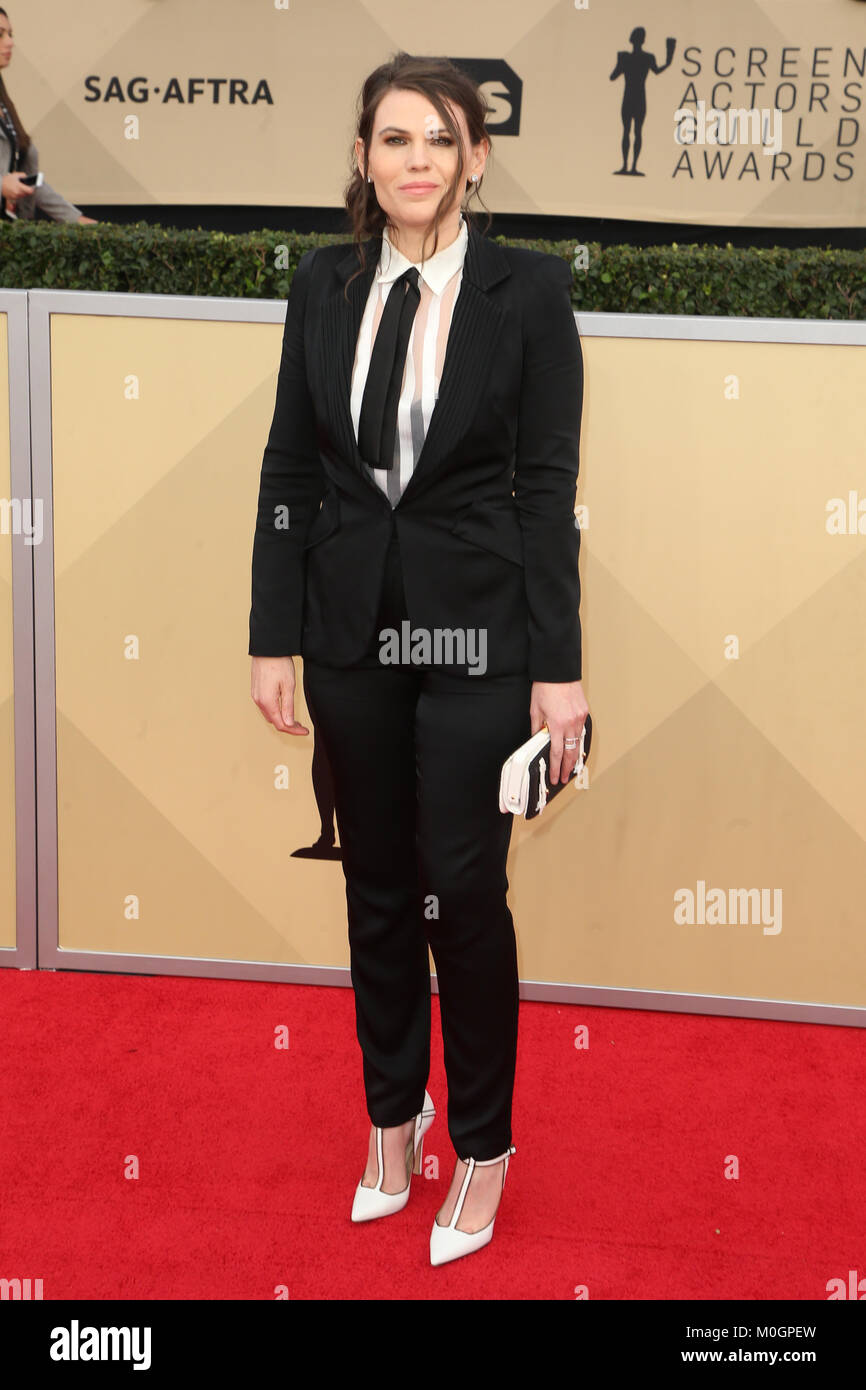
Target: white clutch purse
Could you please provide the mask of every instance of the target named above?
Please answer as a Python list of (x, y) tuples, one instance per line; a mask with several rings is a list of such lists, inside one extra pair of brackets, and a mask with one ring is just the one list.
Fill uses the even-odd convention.
[(527, 820), (537, 817), (554, 797), (582, 773), (590, 749), (592, 734), (591, 716), (587, 714), (581, 736), (578, 758), (569, 782), (558, 782), (551, 787), (548, 780), (550, 756), (550, 734), (546, 728), (541, 730), (514, 752), (503, 765), (500, 779), (499, 808), (502, 813), (522, 814)]

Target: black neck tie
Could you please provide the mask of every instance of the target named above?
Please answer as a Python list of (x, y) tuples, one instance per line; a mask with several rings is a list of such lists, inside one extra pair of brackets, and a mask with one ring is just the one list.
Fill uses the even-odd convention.
[(420, 300), (419, 271), (413, 266), (397, 279), (391, 287), (380, 321), (372, 351), (359, 417), (358, 445), (362, 458), (373, 468), (392, 469), (394, 462), (398, 407), (411, 328)]

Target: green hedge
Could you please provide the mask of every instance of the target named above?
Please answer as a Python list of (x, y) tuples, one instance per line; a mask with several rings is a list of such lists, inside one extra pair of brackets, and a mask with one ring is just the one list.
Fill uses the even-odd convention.
[[(502, 244), (532, 247), (557, 254), (573, 265), (573, 304), (577, 310), (594, 311), (827, 319), (866, 319), (866, 251), (696, 246), (586, 246), (587, 268), (574, 265), (576, 242), (493, 238)], [(314, 245), (350, 241), (347, 235), (302, 234), (271, 230), (234, 235), (202, 230), (178, 230), (144, 222), (126, 226), (105, 223), (90, 227), (38, 221), (28, 225), (0, 227), (0, 287), (39, 288), (277, 299), (284, 299), (299, 255)]]

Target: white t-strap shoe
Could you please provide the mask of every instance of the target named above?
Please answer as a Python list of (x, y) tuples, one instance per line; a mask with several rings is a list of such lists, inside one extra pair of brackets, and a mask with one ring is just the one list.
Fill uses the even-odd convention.
[(381, 1189), (384, 1177), (383, 1130), (376, 1126), (377, 1162), (377, 1185), (371, 1188), (359, 1183), (355, 1193), (351, 1217), (353, 1222), (367, 1221), (396, 1213), (404, 1208), (409, 1199), (412, 1173), (420, 1174), (423, 1156), (423, 1140), (435, 1117), (435, 1111), (430, 1095), (425, 1091), (422, 1111), (415, 1118), (414, 1131), (412, 1143), (413, 1147), (414, 1163), (410, 1171), (406, 1189), (394, 1194), (385, 1193)]
[(478, 1232), (469, 1233), (458, 1230), (457, 1225), (475, 1167), (488, 1166), (505, 1161), (502, 1186), (504, 1190), (510, 1156), (517, 1151), (512, 1145), (505, 1153), (493, 1159), (480, 1161), (471, 1158), (463, 1160), (468, 1166), (450, 1222), (443, 1227), (434, 1219), (430, 1242), (430, 1257), (432, 1266), (436, 1266), (475, 1252), (491, 1241), (495, 1223), (495, 1216), (488, 1225)]

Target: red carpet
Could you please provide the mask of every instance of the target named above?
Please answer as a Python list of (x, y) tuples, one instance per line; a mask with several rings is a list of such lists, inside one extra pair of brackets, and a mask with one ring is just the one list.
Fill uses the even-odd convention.
[[(866, 1134), (864, 1037), (861, 1029), (522, 1003), (512, 1162), (493, 1241), (484, 1251), (437, 1270), (428, 1265), (429, 1229), (449, 1183), (454, 1159), (444, 1120), (446, 1102), (436, 997), (430, 1092), (439, 1112), (424, 1149), (441, 1163), (439, 1180), (415, 1178), (408, 1207), (396, 1216), (356, 1227), (349, 1219), (352, 1195), (363, 1168), (368, 1134), (351, 990), (288, 985), (102, 974), (0, 971), (3, 1022), (0, 1148), (0, 1278), (41, 1278), (47, 1299), (273, 1299), (284, 1284), (291, 1299), (571, 1299), (585, 1285), (590, 1299), (827, 1299), (827, 1280), (866, 1274)], [(588, 1025), (589, 1049), (575, 1050), (574, 1030)], [(279, 1025), (289, 1028), (289, 1050), (273, 1047)], [(739, 1161), (739, 1180), (724, 1178), (730, 1154)], [(131, 1155), (139, 1162), (138, 1178), (123, 1176)]]

